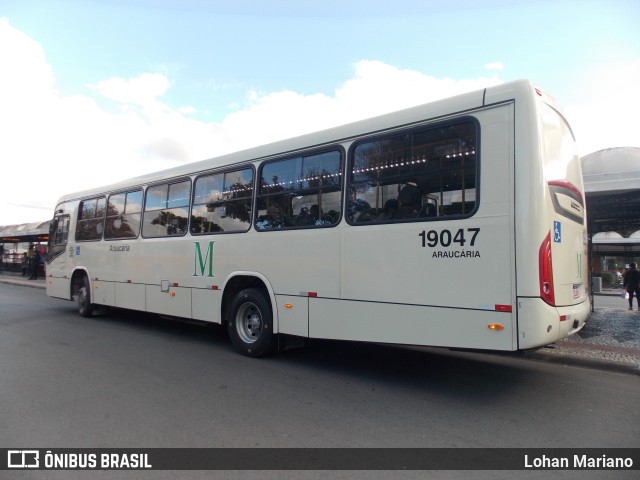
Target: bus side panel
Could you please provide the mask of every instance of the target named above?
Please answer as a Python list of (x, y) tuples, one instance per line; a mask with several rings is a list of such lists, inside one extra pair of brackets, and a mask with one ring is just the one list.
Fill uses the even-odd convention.
[(222, 290), (214, 290), (197, 288), (191, 288), (192, 300), (192, 318), (196, 320), (200, 320), (222, 324), (221, 313)]
[(70, 300), (70, 278), (66, 278), (58, 277), (48, 276), (46, 280), (46, 291), (47, 295), (52, 297)]
[[(481, 209), (484, 213), (465, 220), (452, 221), (408, 223), (395, 225), (354, 227), (344, 232), (343, 298), (350, 300), (411, 304), (468, 309), (487, 309), (489, 305), (493, 308), (497, 305), (513, 305), (512, 286), (511, 230), (507, 205), (488, 205)], [(428, 240), (423, 241), (423, 236), (430, 235), (438, 238), (436, 246), (430, 246)], [(457, 236), (464, 239), (465, 245), (461, 246), (448, 240)], [(446, 240), (447, 246), (442, 245), (442, 239)]]
[[(326, 335), (332, 338), (357, 337), (359, 327), (364, 328), (361, 340), (372, 337), (368, 330), (376, 331), (375, 338), (383, 340), (385, 331), (399, 342), (427, 345), (457, 345), (458, 336), (465, 338), (464, 347), (511, 350), (516, 346), (515, 323), (515, 313), (513, 197), (513, 104), (509, 103), (473, 113), (480, 123), (480, 154), (479, 209), (469, 218), (447, 220), (445, 216), (433, 221), (380, 225), (352, 226), (343, 230), (343, 299), (372, 303), (368, 305), (350, 306), (349, 310), (385, 312), (391, 317), (385, 319), (378, 314), (359, 320), (338, 316), (350, 325), (346, 334), (335, 320), (319, 319), (315, 308), (310, 311), (310, 332), (318, 336)], [(487, 327), (495, 320), (505, 328), (499, 334)], [(414, 331), (398, 334), (394, 324)], [(328, 320), (331, 327), (317, 324)], [(393, 313), (394, 309), (404, 313)]]
[(341, 281), (340, 276), (340, 267), (341, 227), (261, 232), (250, 232), (238, 239), (234, 236), (228, 236), (217, 243), (214, 266), (216, 274), (224, 278), (231, 272), (241, 270), (258, 272), (267, 278), (276, 295), (306, 296), (308, 292), (315, 292), (318, 296), (335, 298), (340, 296)]
[[(329, 299), (311, 298), (309, 302), (310, 316), (314, 321), (310, 326), (309, 334), (310, 338), (321, 338), (415, 345), (427, 345), (434, 346), (512, 351), (514, 336), (512, 314), (508, 312), (482, 311), (465, 311), (460, 309), (350, 301)], [(488, 324), (499, 324), (504, 326), (503, 330), (494, 331), (487, 328)]]
[(127, 283), (116, 283), (116, 306), (122, 308), (143, 311), (146, 309), (145, 285), (141, 284)]
[(116, 286), (115, 282), (106, 281), (98, 280), (94, 280), (92, 287), (92, 303), (108, 306), (116, 306)]
[(309, 297), (276, 295), (278, 321), (278, 332), (305, 337), (309, 336)]
[(191, 288), (174, 287), (172, 286), (165, 290), (163, 289), (162, 285), (146, 285), (147, 312), (150, 312), (185, 318), (191, 318)]

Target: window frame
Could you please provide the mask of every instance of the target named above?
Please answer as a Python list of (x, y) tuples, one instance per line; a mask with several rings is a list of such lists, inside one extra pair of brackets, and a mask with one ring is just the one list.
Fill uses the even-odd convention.
[[(59, 204), (54, 211), (59, 212), (54, 215), (54, 219), (50, 223), (48, 247), (46, 258), (47, 263), (49, 263), (59, 256), (65, 253), (66, 251), (69, 240), (69, 235), (71, 231), (71, 213), (65, 213), (64, 209)], [(63, 241), (58, 241), (59, 239), (58, 231), (62, 220), (66, 226), (66, 235)], [(52, 231), (53, 222), (55, 222), (56, 231)]]
[[(102, 240), (104, 233), (106, 210), (106, 194), (102, 194), (98, 196), (86, 198), (79, 201), (76, 219), (74, 235), (74, 240), (77, 242), (94, 242)], [(80, 229), (78, 228), (82, 225), (91, 223), (95, 223), (95, 226), (102, 225), (101, 229), (97, 237), (85, 238), (79, 238)], [(93, 217), (86, 218), (82, 218), (84, 204), (92, 201), (96, 201), (96, 211)], [(101, 199), (105, 201), (103, 206), (101, 218), (95, 214), (98, 212), (98, 204)]]
[[(257, 169), (253, 163), (248, 164), (234, 165), (222, 169), (204, 172), (199, 174), (193, 179), (190, 200), (190, 209), (188, 230), (190, 235), (195, 236), (230, 234), (241, 234), (250, 231), (253, 224), (254, 216), (254, 212), (256, 201), (256, 189)], [(250, 170), (252, 175), (251, 188), (251, 195), (245, 198), (249, 198), (249, 220), (246, 229), (230, 231), (194, 232), (192, 230), (194, 211), (194, 207), (202, 205), (206, 205), (206, 203), (195, 203), (196, 188), (198, 180), (208, 177), (219, 175), (223, 175), (223, 189), (224, 187), (224, 180), (226, 180), (226, 175), (236, 172), (244, 171), (245, 170)], [(231, 200), (239, 203), (241, 199)]]
[[(137, 238), (141, 235), (143, 222), (143, 214), (145, 203), (145, 192), (143, 186), (131, 187), (130, 189), (112, 192), (107, 195), (107, 199), (105, 215), (105, 223), (103, 237), (105, 241), (117, 241), (138, 239)], [(112, 236), (107, 237), (107, 226), (109, 218), (114, 217), (122, 217), (128, 215), (127, 208), (127, 198), (129, 194), (139, 192), (140, 192), (141, 198), (141, 202), (140, 209), (138, 213), (140, 215), (138, 229), (135, 236), (124, 237)], [(108, 215), (111, 197), (125, 194), (124, 212), (117, 215)]]
[[(346, 222), (352, 226), (369, 226), (385, 224), (399, 224), (421, 222), (433, 222), (466, 219), (474, 216), (479, 209), (481, 197), (480, 192), (481, 166), (481, 128), (479, 120), (475, 116), (466, 115), (449, 120), (431, 123), (426, 123), (416, 126), (388, 130), (359, 138), (350, 145), (347, 160), (344, 209)], [(366, 181), (353, 181), (353, 171), (356, 158), (356, 151), (358, 147), (364, 144), (387, 140), (405, 135), (414, 135), (440, 129), (458, 126), (465, 124), (470, 124), (474, 130), (475, 177), (474, 182), (474, 207), (467, 212), (460, 214), (429, 216), (422, 216), (361, 222), (352, 219), (348, 211), (351, 205), (351, 195), (359, 185), (366, 185)], [(403, 182), (399, 180), (398, 185), (404, 184), (409, 186), (410, 182)], [(431, 195), (427, 192), (420, 194), (427, 197)], [(454, 193), (457, 190), (449, 190)]]
[[(254, 230), (261, 233), (268, 232), (293, 230), (327, 228), (333, 228), (340, 224), (342, 219), (345, 202), (345, 185), (344, 181), (346, 160), (345, 148), (340, 144), (333, 144), (321, 148), (293, 153), (266, 160), (260, 163), (256, 176), (253, 221), (253, 226)], [(312, 188), (297, 188), (286, 192), (262, 193), (263, 185), (261, 184), (264, 168), (269, 165), (280, 162), (293, 161), (297, 159), (301, 159), (301, 173), (304, 172), (304, 159), (330, 153), (338, 153), (338, 158), (339, 180), (337, 183), (338, 188), (327, 193), (338, 193), (340, 208), (336, 211), (337, 216), (334, 222), (323, 224), (297, 224), (285, 225), (280, 228), (259, 228), (258, 223), (262, 221), (259, 217), (261, 209), (260, 206), (262, 200), (270, 197), (274, 198), (280, 196), (296, 197), (295, 192), (300, 193), (313, 191), (320, 192), (323, 186)], [(318, 207), (322, 210), (322, 205)], [(298, 195), (303, 197), (306, 195)]]
[[(140, 233), (141, 238), (174, 238), (186, 236), (189, 231), (191, 206), (191, 193), (193, 189), (193, 183), (191, 177), (175, 177), (147, 185), (144, 189)], [(149, 212), (159, 212), (172, 210), (177, 208), (186, 208), (186, 223), (184, 231), (181, 233), (172, 235), (168, 234), (164, 235), (146, 235), (145, 232), (146, 217)], [(169, 202), (170, 186), (185, 182), (189, 184), (189, 193), (186, 206), (181, 206), (169, 208)], [(161, 186), (165, 186), (166, 190), (165, 203), (164, 207), (151, 210), (147, 210), (147, 203), (149, 190)]]

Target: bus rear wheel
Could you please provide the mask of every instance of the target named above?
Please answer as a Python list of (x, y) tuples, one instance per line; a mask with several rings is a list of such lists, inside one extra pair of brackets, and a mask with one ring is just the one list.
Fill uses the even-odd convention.
[(277, 336), (273, 331), (273, 316), (270, 302), (261, 289), (249, 288), (241, 291), (235, 296), (228, 311), (227, 324), (228, 333), (231, 341), (235, 348), (245, 356), (256, 357), (271, 353), (276, 349), (277, 341)]
[(90, 292), (90, 287), (88, 279), (86, 276), (83, 276), (81, 280), (80, 286), (78, 290), (77, 298), (78, 310), (79, 314), (83, 317), (91, 317), (93, 313), (93, 304), (91, 303)]

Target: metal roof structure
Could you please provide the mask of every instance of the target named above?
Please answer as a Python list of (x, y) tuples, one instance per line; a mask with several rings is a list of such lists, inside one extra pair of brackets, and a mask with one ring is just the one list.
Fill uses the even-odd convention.
[(628, 237), (633, 232), (640, 230), (640, 148), (630, 147), (623, 147), (601, 150), (585, 156), (581, 159), (585, 188), (589, 234), (593, 235), (602, 232), (618, 232), (624, 237)]
[(28, 242), (32, 243), (41, 242), (47, 242), (49, 235), (49, 228), (50, 220), (46, 221), (4, 226), (0, 226), (0, 243), (13, 243)]

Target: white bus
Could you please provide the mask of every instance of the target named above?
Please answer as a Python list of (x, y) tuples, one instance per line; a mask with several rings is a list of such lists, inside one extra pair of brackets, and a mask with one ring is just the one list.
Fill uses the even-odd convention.
[(55, 209), (49, 244), (46, 284), (49, 296), (77, 301), (80, 314), (89, 317), (96, 306), (116, 307), (224, 324), (235, 347), (244, 355), (257, 356), (274, 351), (287, 336), (501, 351), (528, 350), (549, 344), (581, 330), (590, 313), (587, 283), (587, 243), (585, 201), (580, 162), (571, 128), (553, 99), (527, 81), (518, 81), (280, 142), (170, 169), (99, 188), (63, 196)]

